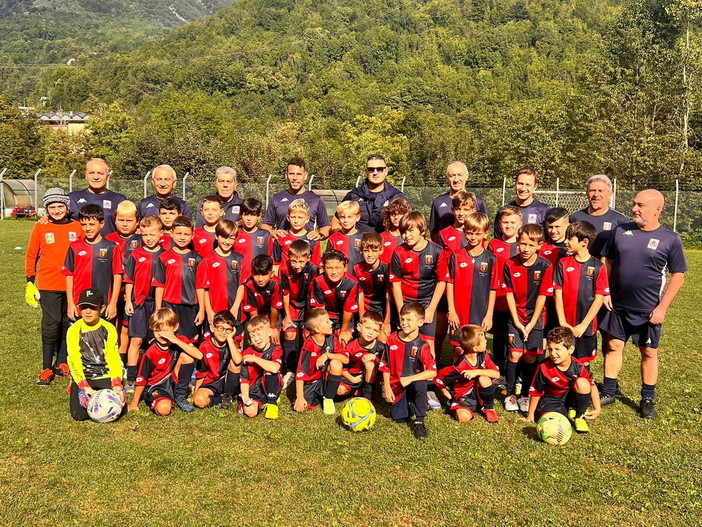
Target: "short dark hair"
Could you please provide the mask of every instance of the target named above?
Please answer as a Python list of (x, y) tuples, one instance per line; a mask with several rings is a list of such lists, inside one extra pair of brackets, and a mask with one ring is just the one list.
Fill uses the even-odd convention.
[(240, 216), (245, 214), (250, 215), (256, 215), (260, 216), (262, 212), (262, 202), (255, 198), (249, 198), (243, 199), (243, 201), (240, 207)]
[(368, 161), (375, 160), (381, 160), (384, 162), (386, 162), (385, 157), (380, 154), (372, 154), (367, 157), (366, 164)]
[(566, 231), (566, 239), (574, 237), (578, 239), (578, 241), (588, 240), (588, 248), (592, 246), (597, 236), (596, 228), (590, 222), (584, 221), (577, 221), (569, 225)]
[(290, 257), (294, 256), (299, 257), (309, 257), (311, 254), (311, 250), (310, 245), (307, 241), (303, 239), (299, 239), (292, 242), (288, 248), (288, 253)]
[(424, 320), (425, 314), (425, 309), (421, 303), (415, 302), (410, 302), (404, 304), (400, 310), (400, 316), (410, 313), (413, 313)]
[(304, 319), (304, 327), (309, 331), (313, 331), (315, 325), (315, 321), (319, 318), (328, 313), (325, 309), (321, 307), (312, 307), (306, 311)]
[(192, 231), (194, 227), (191, 219), (185, 216), (180, 215), (175, 218), (172, 227), (173, 230), (178, 227), (184, 227), (188, 228)]
[(104, 222), (105, 216), (103, 208), (96, 204), (87, 204), (80, 208), (78, 216), (79, 221), (86, 219), (94, 219), (100, 222)]
[(231, 220), (227, 219), (223, 219), (218, 222), (215, 227), (215, 235), (227, 238), (238, 233), (238, 227), (236, 223)]
[(221, 199), (216, 195), (209, 195), (204, 198), (203, 198), (202, 202), (203, 206), (205, 202), (215, 202), (220, 204), (221, 207)]
[(550, 209), (546, 217), (546, 224), (553, 223), (560, 220), (565, 217), (569, 217), (569, 213), (567, 209), (562, 207), (555, 207)]
[(253, 258), (251, 265), (251, 275), (264, 275), (272, 272), (274, 263), (272, 257), (266, 254), (262, 254)]
[(179, 213), (183, 212), (182, 211), (181, 206), (179, 202), (172, 198), (166, 198), (161, 200), (159, 206), (159, 210), (175, 210)]
[(348, 259), (345, 254), (340, 251), (335, 249), (331, 249), (324, 254), (322, 260), (324, 265), (325, 263), (331, 260), (336, 260), (341, 262), (345, 265), (349, 264), (348, 263)]
[(236, 329), (236, 319), (230, 310), (223, 310), (216, 313), (213, 317), (212, 325), (216, 325), (219, 323), (225, 323), (230, 325)]
[(559, 326), (550, 330), (546, 338), (547, 343), (563, 344), (567, 349), (573, 346), (575, 342), (575, 337), (573, 332), (570, 328), (563, 326)]
[(288, 161), (286, 165), (286, 168), (291, 165), (296, 166), (302, 168), (306, 170), (306, 164), (304, 160), (302, 158), (298, 157), (293, 157), (288, 160)]
[(382, 238), (380, 234), (374, 231), (368, 232), (363, 232), (360, 243), (360, 249), (368, 248), (372, 249), (379, 250), (383, 248), (383, 242)]
[(543, 240), (543, 236), (544, 232), (542, 227), (537, 224), (529, 223), (521, 227), (518, 232), (518, 239), (524, 234), (526, 234), (530, 240), (539, 242), (539, 243)]

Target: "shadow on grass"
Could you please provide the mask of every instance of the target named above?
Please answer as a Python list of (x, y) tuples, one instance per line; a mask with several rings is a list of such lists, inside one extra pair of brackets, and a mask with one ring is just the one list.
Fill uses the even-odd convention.
[(535, 424), (528, 424), (523, 426), (521, 431), (524, 436), (536, 442), (541, 442), (541, 441), (537, 432)]

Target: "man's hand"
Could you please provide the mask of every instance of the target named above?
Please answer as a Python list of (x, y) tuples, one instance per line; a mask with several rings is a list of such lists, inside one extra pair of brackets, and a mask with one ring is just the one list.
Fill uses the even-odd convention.
[(659, 305), (651, 312), (649, 320), (651, 324), (661, 324), (664, 322), (667, 310), (663, 308)]
[(38, 301), (40, 298), (40, 293), (36, 286), (33, 282), (27, 282), (26, 287), (25, 296), (25, 300), (28, 305), (33, 308), (37, 308), (39, 305)]
[(277, 238), (285, 236), (287, 233), (285, 230), (281, 229), (271, 230), (271, 235), (275, 238)]
[(322, 235), (317, 231), (309, 231), (306, 238), (312, 241), (318, 241), (323, 239)]
[(125, 303), (125, 314), (131, 317), (134, 313), (134, 306), (131, 300), (127, 300)]

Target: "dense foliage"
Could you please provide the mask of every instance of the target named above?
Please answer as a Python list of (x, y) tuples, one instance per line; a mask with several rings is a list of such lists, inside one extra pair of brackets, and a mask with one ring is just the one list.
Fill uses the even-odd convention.
[[(50, 106), (91, 112), (90, 133), (83, 138), (83, 156), (99, 153), (109, 158), (116, 172), (137, 175), (163, 160), (200, 177), (222, 163), (238, 167), (246, 179), (279, 170), (283, 160), (294, 153), (307, 157), (321, 184), (354, 180), (366, 155), (379, 150), (389, 157), (397, 179), (406, 176), (411, 184), (440, 179), (446, 164), (457, 157), (466, 161), (480, 183), (491, 184), (524, 165), (534, 166), (548, 178), (580, 183), (585, 175), (603, 171), (633, 184), (668, 186), (678, 176), (691, 188), (702, 182), (702, 126), (699, 39), (700, 4), (697, 0), (487, 0), (241, 0), (209, 18), (191, 23), (134, 51), (80, 57), (76, 65), (58, 67), (46, 73), (32, 95), (49, 97)], [(69, 168), (54, 148), (51, 170), (64, 171)]]

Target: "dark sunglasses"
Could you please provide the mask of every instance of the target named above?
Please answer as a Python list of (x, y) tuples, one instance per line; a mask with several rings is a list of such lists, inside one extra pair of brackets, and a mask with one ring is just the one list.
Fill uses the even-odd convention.
[(366, 171), (372, 173), (377, 172), (381, 172), (383, 171), (388, 167), (384, 166), (382, 167), (366, 167)]

